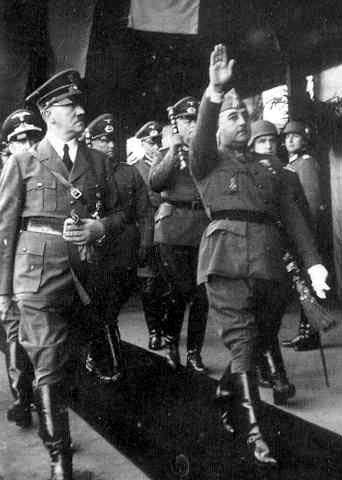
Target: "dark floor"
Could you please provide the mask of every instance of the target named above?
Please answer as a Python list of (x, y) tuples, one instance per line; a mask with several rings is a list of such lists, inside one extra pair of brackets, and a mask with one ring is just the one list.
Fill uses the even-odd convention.
[[(284, 410), (342, 435), (342, 417), (341, 413), (342, 393), (342, 326), (338, 325), (336, 329), (323, 337), (331, 387), (326, 389), (319, 351), (300, 353), (284, 350), (289, 375), (297, 388), (297, 395)], [(20, 432), (12, 425), (6, 422), (5, 413), (10, 397), (4, 370), (3, 355), (0, 356), (0, 480), (26, 480), (33, 479), (42, 480), (47, 478), (48, 466), (46, 454), (34, 430)], [(142, 480), (148, 477), (128, 459), (114, 448), (77, 415), (71, 411), (73, 439), (78, 447), (75, 456), (76, 480), (110, 480), (115, 479)], [(124, 339), (139, 346), (146, 347), (146, 328), (141, 311), (132, 301), (120, 319), (121, 331)], [(209, 324), (203, 358), (210, 370), (210, 375), (215, 378), (219, 377), (227, 361), (227, 353), (218, 340), (214, 326)], [(292, 310), (284, 319), (281, 337), (291, 336), (295, 331), (298, 317), (297, 310)], [(264, 400), (271, 402), (270, 391), (264, 390), (262, 396)], [(184, 338), (181, 345), (183, 361), (185, 359)], [(336, 311), (337, 318), (341, 315)]]

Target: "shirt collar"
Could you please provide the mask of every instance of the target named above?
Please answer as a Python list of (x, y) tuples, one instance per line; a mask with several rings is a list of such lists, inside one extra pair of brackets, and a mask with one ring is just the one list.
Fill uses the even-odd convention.
[(69, 148), (69, 155), (72, 162), (74, 163), (76, 158), (78, 147), (78, 142), (76, 138), (71, 139), (70, 141), (66, 142), (57, 137), (50, 132), (47, 132), (47, 138), (50, 143), (61, 159), (63, 158), (64, 152), (64, 145), (67, 144)]

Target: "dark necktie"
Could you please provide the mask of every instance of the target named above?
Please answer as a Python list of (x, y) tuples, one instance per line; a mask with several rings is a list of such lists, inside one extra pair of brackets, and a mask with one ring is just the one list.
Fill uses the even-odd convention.
[(62, 159), (64, 164), (68, 170), (70, 172), (73, 166), (73, 164), (70, 158), (69, 153), (69, 147), (66, 143), (63, 148), (63, 153), (64, 151), (63, 157)]

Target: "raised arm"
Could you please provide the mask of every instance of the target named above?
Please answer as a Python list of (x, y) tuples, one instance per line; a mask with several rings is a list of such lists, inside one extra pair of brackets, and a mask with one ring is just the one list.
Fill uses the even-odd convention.
[(223, 44), (215, 45), (210, 57), (209, 76), (209, 85), (202, 98), (197, 121), (195, 133), (192, 142), (190, 152), (190, 169), (195, 179), (199, 180), (208, 175), (218, 162), (217, 140), (216, 139), (218, 119), (221, 105), (223, 101), (225, 92), (231, 88), (231, 82), (235, 61), (232, 59), (228, 60), (226, 48)]

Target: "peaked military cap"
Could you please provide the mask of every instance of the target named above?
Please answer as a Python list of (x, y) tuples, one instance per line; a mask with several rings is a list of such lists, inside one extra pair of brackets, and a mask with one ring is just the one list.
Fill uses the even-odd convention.
[(162, 128), (161, 124), (155, 121), (150, 121), (145, 124), (136, 132), (135, 137), (141, 140), (148, 139), (149, 139), (153, 140), (161, 138)]
[(53, 76), (28, 96), (25, 100), (27, 104), (35, 103), (38, 107), (43, 109), (48, 107), (67, 98), (77, 95), (81, 95), (82, 94), (80, 74), (76, 71), (71, 69), (67, 69), (58, 73)]
[(229, 109), (246, 109), (246, 105), (245, 105), (237, 91), (233, 88), (230, 90), (225, 94), (223, 102), (221, 106), (220, 113), (221, 113)]
[(99, 138), (104, 137), (112, 138), (114, 134), (114, 123), (113, 114), (106, 113), (99, 116), (92, 120), (86, 128), (84, 133), (84, 137), (87, 143), (91, 144), (92, 140)]
[(187, 96), (189, 97), (185, 97), (180, 100), (174, 105), (170, 108), (173, 108), (174, 114), (176, 118), (187, 117), (197, 117), (199, 104), (198, 100), (193, 97)]
[(26, 138), (28, 133), (34, 133), (38, 134), (42, 132), (41, 122), (37, 115), (33, 112), (29, 110), (25, 109), (18, 109), (10, 114), (5, 120), (1, 128), (1, 137), (4, 142), (9, 142), (15, 139), (17, 140), (21, 140)]

